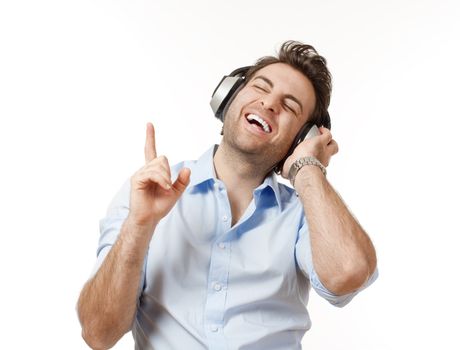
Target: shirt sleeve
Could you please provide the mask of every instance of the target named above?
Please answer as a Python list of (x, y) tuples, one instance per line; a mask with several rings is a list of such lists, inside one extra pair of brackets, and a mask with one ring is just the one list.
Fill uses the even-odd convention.
[(372, 284), (378, 278), (378, 269), (376, 269), (364, 285), (357, 290), (348, 294), (342, 295), (336, 295), (325, 287), (320, 280), (314, 268), (311, 251), (310, 238), (307, 221), (304, 219), (301, 227), (299, 231), (299, 234), (295, 252), (297, 264), (310, 281), (311, 285), (316, 292), (334, 306), (343, 307), (349, 303), (357, 294)]
[[(106, 216), (99, 221), (100, 234), (97, 252), (97, 259), (92, 271), (91, 276), (92, 277), (96, 274), (117, 239), (123, 224), (129, 213), (130, 182), (129, 178), (121, 188), (112, 200), (107, 210)], [(138, 297), (142, 291), (144, 285), (146, 260), (145, 258), (141, 274), (141, 282), (139, 288)]]

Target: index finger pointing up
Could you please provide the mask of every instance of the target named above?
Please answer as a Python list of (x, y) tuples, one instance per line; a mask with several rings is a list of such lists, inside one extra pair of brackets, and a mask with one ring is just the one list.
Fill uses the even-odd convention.
[(152, 123), (148, 122), (150, 123), (147, 123), (146, 131), (145, 152), (145, 162), (147, 163), (156, 158), (157, 156), (155, 142), (155, 131)]

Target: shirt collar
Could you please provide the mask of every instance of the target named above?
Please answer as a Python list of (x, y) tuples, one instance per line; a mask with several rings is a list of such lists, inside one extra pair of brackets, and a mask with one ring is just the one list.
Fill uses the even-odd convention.
[(195, 163), (191, 172), (191, 177), (189, 186), (191, 187), (196, 186), (200, 184), (209, 180), (216, 180), (216, 175), (214, 167), (213, 158), (216, 148), (217, 150), (218, 145), (214, 145), (208, 149)]
[[(217, 150), (218, 145), (213, 145), (196, 161), (191, 172), (191, 177), (190, 181), (189, 188), (192, 188), (208, 181), (212, 181), (215, 182), (217, 178), (215, 171), (213, 159), (215, 151)], [(265, 178), (263, 183), (254, 190), (254, 194), (261, 195), (267, 187), (270, 187), (272, 190), (279, 208), (281, 209), (281, 198), (279, 184), (276, 177), (276, 174), (272, 171), (270, 175)]]
[(280, 191), (280, 187), (276, 177), (276, 175), (274, 171), (272, 171), (271, 174), (266, 177), (263, 183), (254, 190), (254, 194), (258, 194), (258, 196), (262, 195), (264, 191), (267, 187), (271, 188), (272, 191), (279, 209), (282, 210), (281, 199)]

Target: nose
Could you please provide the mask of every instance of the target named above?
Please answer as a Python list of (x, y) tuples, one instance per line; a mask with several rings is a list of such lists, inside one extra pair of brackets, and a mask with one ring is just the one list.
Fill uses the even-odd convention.
[(274, 96), (270, 94), (265, 94), (267, 95), (262, 96), (260, 102), (264, 109), (270, 110), (271, 112), (276, 113), (278, 108), (278, 103), (275, 96)]

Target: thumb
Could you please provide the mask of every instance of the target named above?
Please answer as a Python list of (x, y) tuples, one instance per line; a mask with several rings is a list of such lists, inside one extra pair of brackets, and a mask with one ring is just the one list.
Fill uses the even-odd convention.
[(185, 190), (188, 185), (190, 181), (191, 170), (188, 168), (182, 168), (180, 171), (178, 176), (176, 180), (172, 186), (175, 191), (181, 193)]

